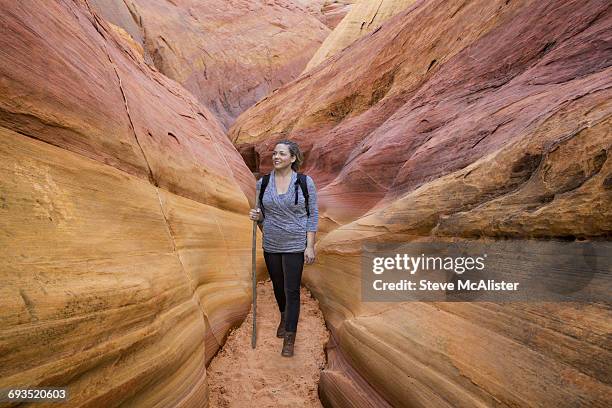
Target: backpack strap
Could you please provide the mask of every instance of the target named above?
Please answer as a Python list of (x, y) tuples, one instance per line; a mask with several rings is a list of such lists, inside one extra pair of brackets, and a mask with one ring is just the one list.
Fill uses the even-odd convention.
[(297, 178), (295, 184), (295, 205), (297, 205), (298, 199), (298, 185), (301, 187), (302, 193), (305, 199), (305, 204), (307, 216), (310, 217), (309, 204), (309, 195), (307, 185), (307, 176), (301, 173), (297, 173)]
[(262, 177), (262, 182), (260, 187), (259, 196), (259, 205), (262, 211), (262, 213), (265, 216), (263, 204), (263, 197), (270, 178), (270, 174), (267, 174)]

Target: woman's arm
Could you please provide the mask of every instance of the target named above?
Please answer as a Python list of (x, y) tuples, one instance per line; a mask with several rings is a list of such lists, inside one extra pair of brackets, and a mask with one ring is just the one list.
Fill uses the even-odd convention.
[(312, 231), (308, 231), (307, 234), (307, 244), (306, 249), (304, 253), (304, 258), (306, 263), (309, 264), (313, 263), (315, 259), (315, 249), (314, 251), (315, 243), (315, 238), (316, 232)]
[(307, 183), (309, 199), (309, 208), (310, 216), (307, 223), (307, 242), (306, 249), (304, 254), (306, 263), (309, 264), (313, 263), (315, 259), (315, 247), (316, 233), (318, 226), (318, 208), (316, 188), (312, 179), (308, 175), (307, 179)]
[(315, 240), (316, 232), (312, 231), (308, 231), (310, 232), (307, 232), (307, 247), (309, 247), (314, 248), (315, 244)]
[[(311, 177), (307, 175), (307, 184), (309, 199), (309, 211), (310, 215), (308, 219), (306, 228), (307, 232), (316, 232), (318, 228), (318, 218), (319, 220), (318, 211), (318, 204), (316, 187)], [(313, 247), (314, 245), (314, 235), (313, 237)]]

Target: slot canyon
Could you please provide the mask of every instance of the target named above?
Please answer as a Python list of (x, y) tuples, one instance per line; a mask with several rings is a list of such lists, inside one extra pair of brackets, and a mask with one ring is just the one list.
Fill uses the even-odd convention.
[[(605, 294), (592, 301), (367, 301), (362, 298), (363, 261), (368, 245), (527, 242), (587, 243), (608, 249), (612, 232), (612, 7), (603, 0), (0, 0), (0, 390), (66, 387), (69, 398), (61, 402), (0, 401), (0, 406), (142, 407), (612, 407), (612, 322), (610, 253), (603, 253), (598, 268), (605, 273), (592, 293)], [(280, 139), (296, 140), (305, 154), (303, 171), (317, 186), (319, 215), (315, 262), (304, 267), (295, 357), (280, 357), (282, 341), (274, 336), (278, 317), (257, 231), (256, 271), (252, 271), (253, 224), (247, 214), (256, 204), (256, 179), (272, 170), (272, 150)], [(253, 272), (257, 281), (257, 348), (251, 348)]]

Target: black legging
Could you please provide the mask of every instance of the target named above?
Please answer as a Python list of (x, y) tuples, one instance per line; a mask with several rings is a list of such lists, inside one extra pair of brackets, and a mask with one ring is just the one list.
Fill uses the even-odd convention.
[(300, 307), (300, 286), (301, 278), (304, 262), (304, 252), (292, 253), (269, 253), (264, 251), (264, 257), (269, 274), (273, 284), (274, 292), (275, 296), (280, 312), (286, 312), (285, 317), (285, 330), (291, 332), (296, 332), (299, 317)]

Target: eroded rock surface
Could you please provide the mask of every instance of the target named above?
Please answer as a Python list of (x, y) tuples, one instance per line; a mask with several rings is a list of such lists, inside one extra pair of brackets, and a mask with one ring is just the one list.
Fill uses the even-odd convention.
[[(608, 24), (608, 10), (596, 2), (587, 7), (575, 7), (574, 2), (556, 8), (547, 3), (515, 2), (489, 2), (449, 7), (433, 1), (420, 3), (393, 18), (377, 32), (341, 52), (337, 56), (266, 98), (240, 117), (230, 131), (231, 138), (239, 148), (260, 158), (262, 172), (270, 169), (269, 153), (276, 139), (289, 136), (299, 141), (307, 153), (306, 171), (316, 175), (327, 220), (337, 226), (356, 219), (378, 204), (388, 203), (428, 181), (462, 168), (512, 142), (525, 138), (546, 121), (550, 115), (568, 104), (587, 104), (606, 114), (599, 106), (608, 95), (609, 57), (603, 32)], [(561, 129), (551, 129), (550, 133), (562, 138)], [(583, 122), (573, 124), (575, 131), (584, 126)], [(546, 37), (541, 33), (546, 26)]]
[(228, 127), (240, 113), (276, 88), (293, 79), (301, 72), (310, 58), (330, 32), (329, 28), (299, 2), (288, 0), (209, 0), (205, 1), (185, 0), (89, 0), (98, 13), (112, 23), (125, 29), (144, 49), (145, 59), (162, 73), (178, 82), (191, 92), (216, 115), (224, 127)]
[(338, 22), (337, 26), (325, 40), (322, 45), (313, 56), (304, 70), (305, 72), (319, 65), (321, 62), (347, 47), (360, 38), (374, 31), (380, 27), (384, 21), (412, 5), (417, 0), (375, 0), (371, 1), (359, 1), (354, 4), (344, 19)]
[(393, 406), (608, 406), (610, 391), (609, 370), (599, 362), (611, 359), (607, 339), (612, 329), (609, 304), (538, 303), (524, 304), (466, 303), (364, 303), (360, 301), (362, 244), (369, 241), (392, 242), (519, 238), (603, 240), (612, 235), (611, 144), (611, 6), (605, 2), (505, 1), (456, 2), (419, 1), (367, 35), (245, 112), (231, 130), (232, 140), (266, 172), (270, 170), (269, 153), (279, 138), (294, 137), (305, 149), (307, 158), (305, 170), (319, 185), (322, 231), (328, 234), (318, 243), (318, 262), (306, 270), (305, 280), (319, 301), (333, 336), (329, 369), (322, 374), (322, 398), (338, 406), (379, 406), (381, 398)]
[(334, 29), (351, 9), (353, 4), (357, 2), (357, 0), (292, 0), (295, 2), (302, 5), (322, 22), (330, 28)]
[(0, 138), (0, 282), (0, 387), (68, 386), (70, 398), (66, 406), (204, 406), (207, 399), (205, 366), (222, 343), (229, 329), (242, 321), (250, 306), (250, 224), (244, 215), (248, 209), (246, 194), (254, 194), (254, 179), (213, 114), (175, 82), (150, 69), (120, 32), (91, 12), (86, 2), (42, 2), (34, 6), (26, 2), (2, 1), (0, 16)]

